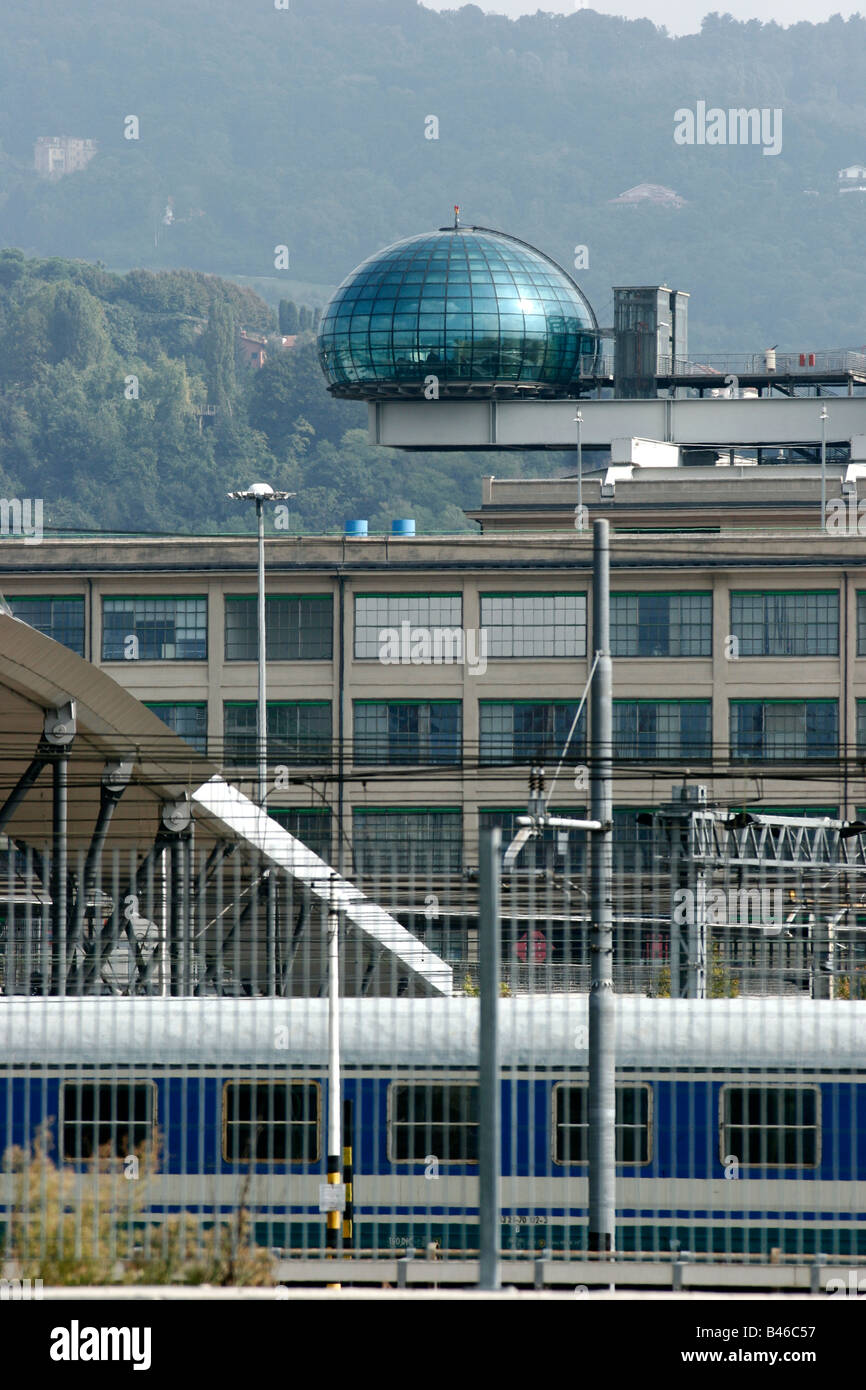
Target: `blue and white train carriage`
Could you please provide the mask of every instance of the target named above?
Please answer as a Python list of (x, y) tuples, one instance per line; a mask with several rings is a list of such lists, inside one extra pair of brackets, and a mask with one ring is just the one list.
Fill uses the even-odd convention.
[[(134, 1150), (145, 1155), (141, 1173), (146, 1221), (185, 1209), (206, 1225), (230, 1216), (243, 1200), (260, 1243), (297, 1253), (321, 1251), (326, 1237), (317, 1202), (326, 1164), (327, 1004), (325, 1000), (7, 999), (0, 1002), (0, 1150), (31, 1145), (41, 1125), (50, 1126), (49, 1159), (84, 1173), (81, 1185), (102, 1180), (100, 1169)], [(625, 1251), (813, 1254), (866, 1256), (866, 1003), (771, 998), (673, 1002), (624, 997), (617, 1000), (617, 1248)], [(478, 1000), (345, 999), (341, 1004), (343, 1096), (353, 1102), (355, 1246), (372, 1252), (437, 1242), (445, 1254), (477, 1250)], [(572, 1252), (584, 1249), (587, 1214), (587, 997), (537, 996), (501, 1000), (503, 1249)], [(7, 1171), (0, 1174), (0, 1224), (8, 1217), (15, 1184)], [(158, 1134), (158, 1162), (148, 1162)]]

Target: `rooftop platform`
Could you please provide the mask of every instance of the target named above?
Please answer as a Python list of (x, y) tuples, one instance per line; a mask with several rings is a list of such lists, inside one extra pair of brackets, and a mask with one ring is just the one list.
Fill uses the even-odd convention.
[[(608, 448), (614, 439), (632, 437), (703, 448), (813, 446), (821, 439), (821, 409), (827, 405), (827, 444), (845, 442), (866, 434), (866, 395), (827, 398), (795, 397), (608, 399), (585, 399), (579, 402), (582, 417), (581, 436), (583, 449)], [(371, 401), (368, 420), (370, 442), (387, 447), (430, 450), (512, 449), (517, 450), (576, 449), (576, 400), (414, 400)]]

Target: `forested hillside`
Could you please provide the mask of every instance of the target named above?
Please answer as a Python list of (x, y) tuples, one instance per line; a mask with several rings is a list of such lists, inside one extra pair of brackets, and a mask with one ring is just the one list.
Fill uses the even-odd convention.
[[(412, 515), (422, 530), (468, 530), (461, 508), (478, 503), (482, 472), (516, 473), (520, 459), (457, 454), (409, 456), (368, 446), (365, 407), (329, 397), (317, 362), (313, 332), (302, 330), (294, 348), (281, 352), (274, 314), (258, 296), (218, 277), (191, 272), (132, 271), (122, 277), (82, 262), (25, 259), (19, 251), (0, 252), (0, 496), (43, 498), (46, 527), (185, 533), (249, 529), (252, 510), (226, 500), (227, 491), (261, 478), (297, 494), (291, 529), (301, 532), (339, 531), (348, 517), (367, 517), (373, 530), (389, 529), (392, 518)], [(264, 367), (250, 369), (237, 349), (239, 327), (274, 335)], [(551, 468), (556, 460), (544, 459), (537, 466)]]
[[(13, 248), (0, 258), (0, 496), (42, 496), (52, 526), (195, 531), (247, 526), (224, 492), (259, 476), (297, 492), (298, 530), (330, 530), (359, 515), (378, 528), (405, 514), (427, 530), (466, 529), (462, 507), (479, 504), (481, 474), (556, 470), (560, 457), (394, 454), (368, 446), (364, 408), (329, 398), (316, 363), (310, 310), (366, 256), (392, 240), (445, 223), (457, 201), (467, 222), (504, 228), (572, 268), (580, 245), (589, 263), (575, 272), (604, 326), (612, 321), (611, 285), (663, 282), (690, 292), (690, 340), (693, 351), (860, 347), (864, 342), (866, 195), (838, 193), (838, 169), (866, 161), (866, 19), (778, 27), (711, 15), (699, 34), (674, 39), (648, 22), (603, 17), (589, 10), (510, 21), (470, 6), (439, 14), (406, 0), (182, 0), (31, 0), (4, 12), (0, 51), (0, 246)], [(781, 150), (768, 157), (759, 145), (676, 144), (675, 112), (699, 104), (781, 111)], [(34, 141), (55, 134), (94, 139), (98, 152), (85, 169), (59, 177), (39, 177), (34, 167)], [(291, 299), (308, 310), (303, 320), (285, 308), (281, 331), (300, 330), (297, 345), (253, 371), (241, 359), (237, 329), (276, 333), (278, 301)], [(674, 203), (611, 201), (641, 182), (662, 185), (679, 195)]]
[[(610, 285), (666, 281), (691, 292), (692, 342), (702, 349), (862, 345), (864, 341), (866, 196), (839, 197), (837, 171), (866, 159), (866, 19), (780, 27), (710, 15), (699, 34), (673, 39), (649, 23), (601, 16), (586, 7), (566, 16), (538, 14), (513, 22), (470, 6), (439, 14), (406, 0), (256, 0), (32, 0), (4, 9), (0, 53), (0, 241), (38, 255), (75, 255), (116, 268), (181, 266), (323, 287), (335, 285), (365, 256), (389, 241), (446, 222), (452, 202), (462, 203), (467, 220), (506, 229), (572, 266), (576, 244), (589, 247), (589, 267), (578, 275), (603, 323), (610, 320)], [(673, 140), (675, 110), (707, 106), (777, 108), (783, 112), (782, 152), (769, 158), (757, 146), (678, 145)], [(36, 137), (63, 133), (94, 138), (100, 151), (86, 170), (54, 181), (38, 178), (32, 167)], [(609, 201), (641, 181), (665, 185), (686, 200), (682, 206), (616, 206)], [(286, 270), (273, 266), (277, 245), (290, 248)], [(126, 139), (128, 116), (138, 118), (138, 139)], [(438, 118), (438, 139), (425, 139), (431, 114)]]

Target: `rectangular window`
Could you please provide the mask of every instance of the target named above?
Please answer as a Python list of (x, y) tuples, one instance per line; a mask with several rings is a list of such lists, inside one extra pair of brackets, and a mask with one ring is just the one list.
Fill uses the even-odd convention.
[(462, 707), (460, 700), (435, 702), (406, 701), (390, 702), (355, 701), (353, 707), (354, 729), (354, 765), (459, 764), (461, 759)]
[[(299, 766), (328, 764), (331, 760), (331, 704), (327, 701), (267, 702), (267, 720), (268, 762)], [(231, 767), (252, 767), (257, 762), (257, 705), (253, 702), (227, 702), (224, 707), (225, 747), (225, 765)]]
[(615, 757), (625, 759), (710, 759), (712, 754), (711, 700), (678, 701), (672, 700), (613, 700), (613, 749)]
[(5, 598), (15, 617), (25, 622), (38, 631), (52, 638), (82, 657), (85, 655), (85, 612), (83, 596), (27, 597), (6, 594)]
[(238, 1081), (225, 1083), (223, 1093), (223, 1157), (227, 1163), (315, 1163), (319, 1156), (319, 1087), (317, 1083), (301, 1081), (281, 1082)]
[(866, 656), (866, 590), (857, 592), (857, 656)]
[(856, 707), (856, 735), (858, 752), (862, 755), (866, 750), (866, 700), (858, 699)]
[(105, 597), (103, 601), (102, 659), (106, 661), (137, 660), (207, 660), (207, 597)]
[[(355, 598), (354, 653), (356, 659), (379, 660), (387, 642), (393, 646), (394, 638), (411, 652), (411, 629), (421, 629), (431, 634), (438, 630), (460, 631), (462, 626), (462, 599), (460, 594), (414, 594), (358, 594)], [(405, 644), (403, 640), (403, 624), (407, 624)]]
[(582, 657), (586, 655), (586, 597), (585, 593), (529, 594), (513, 594), (494, 593), (481, 595), (481, 628), (487, 632), (487, 658)]
[(834, 700), (791, 700), (741, 701), (731, 700), (730, 705), (730, 740), (732, 757), (765, 760), (781, 759), (834, 758), (838, 751), (838, 703)]
[(152, 1147), (156, 1117), (156, 1088), (152, 1082), (121, 1082), (88, 1083), (77, 1081), (61, 1083), (60, 1157), (64, 1161), (84, 1161), (104, 1156), (115, 1158), (131, 1155), (143, 1146)]
[(839, 655), (839, 601), (838, 590), (799, 592), (731, 592), (731, 634), (739, 640), (739, 656), (810, 656)]
[[(333, 602), (330, 595), (272, 595), (267, 597), (265, 614), (267, 657), (268, 661), (303, 660), (330, 660), (332, 656)], [(253, 596), (225, 596), (225, 657), (227, 661), (258, 661), (258, 621), (257, 598)]]
[(712, 652), (712, 593), (671, 593), (611, 593), (611, 652), (614, 657), (687, 657), (710, 656)]
[[(537, 702), (480, 701), (480, 761), (482, 765), (548, 763), (559, 760), (578, 708), (576, 701)], [(584, 708), (569, 746), (567, 762), (579, 763), (585, 756), (586, 708)]]
[(631, 807), (622, 806), (613, 808), (613, 861), (615, 873), (648, 873), (652, 871), (654, 850), (652, 809), (648, 807)]
[[(615, 1151), (617, 1164), (641, 1165), (650, 1162), (651, 1140), (651, 1094), (649, 1085), (615, 1085)], [(587, 1085), (557, 1084), (554, 1089), (554, 1162), (561, 1164), (584, 1164), (588, 1162), (589, 1112), (589, 1094)]]
[(457, 1163), (478, 1163), (479, 1089), (476, 1084), (415, 1082), (411, 1083), (392, 1083), (389, 1088), (389, 1113), (390, 1161), (424, 1163), (428, 1155), (434, 1155), (440, 1164)]
[(726, 1163), (730, 1154), (737, 1158), (741, 1167), (816, 1167), (819, 1160), (820, 1096), (818, 1087), (770, 1086), (723, 1086), (720, 1098), (720, 1161)]
[(178, 735), (183, 738), (202, 755), (206, 755), (207, 745), (207, 702), (187, 702), (169, 703), (144, 701), (146, 707), (156, 714), (164, 723)]
[(389, 809), (353, 808), (353, 842), (356, 872), (364, 874), (391, 873), (460, 872), (462, 868), (462, 812), (453, 808), (425, 808)]
[(269, 806), (268, 814), (311, 851), (328, 862), (331, 857), (331, 813), (326, 807), (297, 809), (291, 808), (282, 809)]

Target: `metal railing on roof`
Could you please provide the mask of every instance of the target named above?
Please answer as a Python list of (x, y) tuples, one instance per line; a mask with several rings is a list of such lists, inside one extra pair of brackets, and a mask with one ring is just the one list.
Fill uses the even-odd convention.
[(824, 374), (843, 375), (848, 374), (866, 376), (866, 353), (846, 350), (784, 353), (759, 351), (755, 353), (714, 354), (696, 359), (667, 356), (659, 356), (657, 376), (705, 377), (709, 375), (766, 376), (802, 376), (819, 379)]

